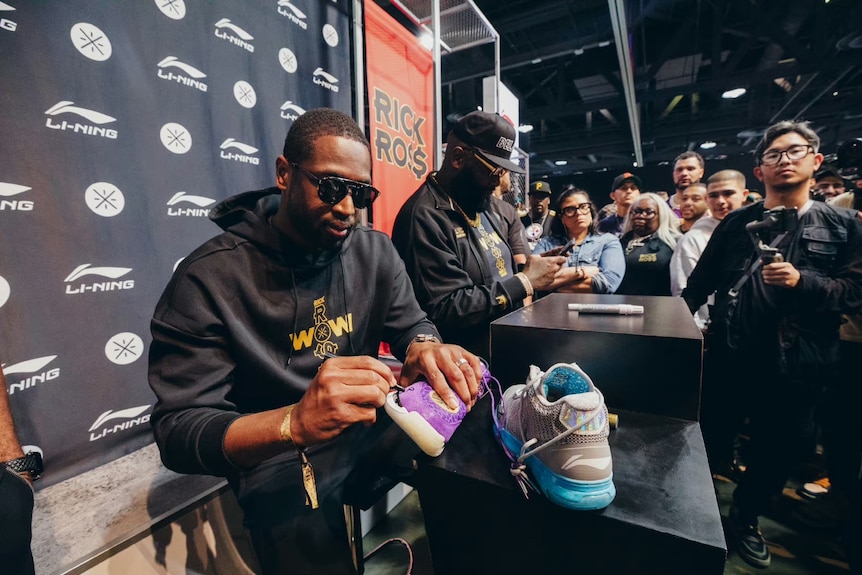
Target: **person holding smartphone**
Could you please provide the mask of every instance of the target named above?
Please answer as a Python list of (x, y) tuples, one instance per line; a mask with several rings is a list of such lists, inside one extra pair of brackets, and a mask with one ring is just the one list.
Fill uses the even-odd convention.
[(597, 227), (598, 223), (597, 212), (587, 193), (570, 184), (563, 190), (557, 203), (556, 215), (551, 225), (551, 235), (540, 240), (534, 253), (544, 255), (563, 255), (567, 257), (566, 265), (553, 283), (547, 290), (568, 293), (614, 293), (619, 286), (625, 273), (625, 261), (620, 242), (614, 234), (598, 234)]

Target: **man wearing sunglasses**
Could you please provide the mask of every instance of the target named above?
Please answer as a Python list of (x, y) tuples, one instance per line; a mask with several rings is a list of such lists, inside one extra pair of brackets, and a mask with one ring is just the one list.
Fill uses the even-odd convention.
[[(346, 478), (367, 452), (395, 431), (380, 410), (391, 387), (413, 383), (421, 374), (449, 406), (457, 406), (456, 395), (470, 407), (477, 397), (481, 366), (477, 358), (456, 345), (440, 345), (438, 332), (417, 303), (400, 258), (386, 234), (356, 225), (357, 210), (369, 206), (379, 194), (372, 186), (369, 142), (351, 117), (334, 110), (316, 108), (299, 117), (288, 131), (283, 152), (275, 161), (275, 187), (231, 197), (214, 208), (210, 218), (226, 230), (183, 259), (157, 305), (151, 325), (153, 340), (150, 350), (149, 382), (158, 399), (151, 420), (164, 465), (178, 472), (226, 476), (243, 510), (263, 573), (354, 573), (341, 501)], [(376, 356), (381, 341), (387, 341), (396, 356), (404, 361), (399, 380)]]
[(525, 298), (551, 285), (565, 261), (564, 257), (529, 256), (522, 269), (515, 263), (512, 247), (507, 241), (503, 218), (490, 198), (504, 171), (524, 172), (511, 158), (515, 134), (514, 127), (500, 115), (476, 110), (460, 119), (449, 134), (442, 169), (430, 174), (423, 185), (403, 205), (393, 227), (393, 242), (404, 260), (419, 302), (447, 341), (458, 344), (481, 356), (488, 357), (490, 321), (522, 306)]
[[(746, 562), (760, 568), (770, 565), (771, 554), (758, 527), (758, 516), (768, 512), (771, 498), (780, 496), (786, 480), (809, 445), (814, 408), (826, 384), (836, 377), (841, 313), (854, 313), (862, 307), (862, 224), (849, 212), (809, 198), (810, 180), (823, 161), (818, 134), (805, 123), (785, 121), (769, 127), (755, 151), (755, 176), (765, 185), (764, 201), (732, 211), (717, 225), (682, 294), (692, 313), (705, 303), (709, 294), (715, 294), (707, 337), (700, 420), (711, 468), (720, 473), (732, 458), (733, 440), (743, 416), (749, 417), (749, 443), (746, 452), (747, 471), (739, 478), (729, 516), (732, 527), (730, 542)], [(749, 235), (753, 223), (759, 228), (760, 240), (777, 249), (782, 258), (769, 257), (768, 250), (757, 249)], [(782, 219), (764, 212), (781, 207), (797, 209), (791, 220), (776, 226)]]

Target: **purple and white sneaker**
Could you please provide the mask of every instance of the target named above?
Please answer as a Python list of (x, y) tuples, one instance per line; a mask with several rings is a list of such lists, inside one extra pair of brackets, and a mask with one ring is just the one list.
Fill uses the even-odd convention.
[[(388, 395), (384, 406), (387, 413), (392, 419), (417, 445), (425, 453), (433, 457), (439, 456), (467, 413), (466, 405), (456, 395), (457, 409), (451, 409), (426, 381), (418, 381), (401, 391), (391, 391)], [(483, 378), (480, 384), (480, 398), (490, 376), (483, 363)]]

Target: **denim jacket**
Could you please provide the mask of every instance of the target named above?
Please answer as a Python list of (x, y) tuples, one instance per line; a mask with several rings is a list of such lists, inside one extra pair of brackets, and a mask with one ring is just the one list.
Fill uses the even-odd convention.
[[(625, 262), (620, 242), (617, 237), (612, 234), (589, 234), (581, 245), (574, 248), (568, 257), (567, 263), (569, 267), (597, 266), (600, 272), (592, 278), (592, 289), (594, 293), (607, 294), (614, 293), (622, 281), (625, 271)], [(554, 235), (542, 238), (537, 245), (533, 253), (540, 254), (565, 244), (567, 240), (563, 237)]]

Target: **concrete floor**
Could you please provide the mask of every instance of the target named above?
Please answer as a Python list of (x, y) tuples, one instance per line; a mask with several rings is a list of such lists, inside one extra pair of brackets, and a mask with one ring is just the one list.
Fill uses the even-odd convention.
[[(749, 575), (753, 573), (765, 573), (787, 575), (848, 575), (850, 571), (840, 537), (836, 534), (816, 533), (793, 527), (791, 516), (793, 510), (801, 505), (810, 505), (796, 494), (796, 485), (789, 482), (780, 500), (776, 502), (775, 511), (771, 516), (761, 518), (760, 527), (772, 550), (772, 566), (767, 570), (758, 570), (743, 562), (731, 547), (723, 575)], [(365, 537), (363, 542), (366, 553), (385, 540), (395, 537), (403, 538), (410, 543), (414, 557), (413, 575), (434, 575), (419, 499), (415, 491), (410, 494), (383, 520)], [(402, 544), (388, 545), (378, 554), (366, 562), (365, 575), (391, 575), (408, 573), (408, 552)], [(730, 505), (734, 484), (727, 481), (714, 480), (722, 518), (726, 518)]]

